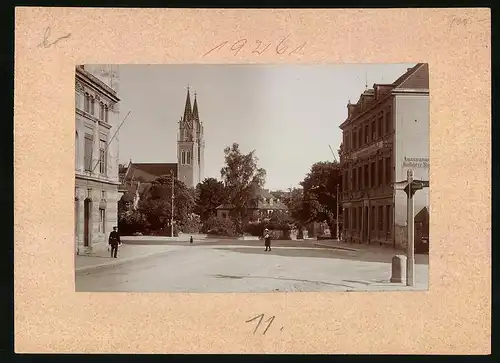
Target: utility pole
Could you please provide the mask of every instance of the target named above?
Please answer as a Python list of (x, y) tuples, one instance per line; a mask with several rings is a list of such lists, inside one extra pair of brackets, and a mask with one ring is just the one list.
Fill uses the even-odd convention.
[(174, 237), (174, 189), (175, 185), (174, 180), (174, 173), (172, 169), (171, 172), (171, 217), (170, 221), (171, 229), (171, 237)]
[(407, 271), (406, 275), (407, 281), (407, 286), (414, 286), (415, 259), (414, 258), (414, 202), (412, 190), (413, 178), (413, 170), (409, 169), (407, 172), (407, 181), (408, 185), (407, 202), (407, 232), (408, 236), (407, 249)]
[(339, 231), (339, 184), (337, 184), (336, 189), (336, 227), (336, 232), (337, 240), (341, 241), (340, 240)]

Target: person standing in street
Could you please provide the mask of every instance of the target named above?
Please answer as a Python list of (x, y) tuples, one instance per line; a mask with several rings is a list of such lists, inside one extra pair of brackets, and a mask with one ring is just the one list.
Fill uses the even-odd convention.
[(190, 236), (190, 241), (191, 245), (193, 242), (193, 238), (194, 237)]
[(117, 258), (117, 255), (118, 247), (121, 241), (120, 238), (120, 236), (117, 230), (117, 227), (115, 226), (109, 236), (109, 244), (111, 247), (111, 257), (113, 258)]
[(271, 236), (269, 230), (266, 228), (264, 231), (265, 249), (265, 251), (271, 251)]

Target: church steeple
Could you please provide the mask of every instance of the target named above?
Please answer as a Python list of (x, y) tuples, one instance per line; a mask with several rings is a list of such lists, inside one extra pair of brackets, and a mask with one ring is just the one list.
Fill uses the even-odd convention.
[(193, 120), (198, 123), (199, 123), (200, 119), (199, 121), (198, 109), (197, 102), (196, 93), (195, 91), (194, 100), (194, 101), (192, 113)]
[(187, 89), (187, 94), (185, 106), (183, 121), (187, 123), (190, 123), (191, 121), (192, 114), (190, 98), (190, 94), (189, 85)]

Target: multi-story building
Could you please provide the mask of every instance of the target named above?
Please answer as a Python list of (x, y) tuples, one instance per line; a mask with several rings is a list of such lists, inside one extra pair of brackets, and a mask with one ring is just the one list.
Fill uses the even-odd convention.
[(117, 223), (117, 202), (121, 197), (121, 193), (118, 188), (119, 183), (118, 174), (118, 157), (119, 149), (117, 131), (119, 124), (119, 99), (117, 94), (118, 78), (118, 66), (77, 66), (75, 72), (75, 110), (76, 114), (75, 131), (75, 247), (77, 253), (85, 253), (101, 248), (106, 248), (107, 237)]
[[(406, 245), (406, 208), (407, 208), (405, 191), (396, 190), (393, 183), (405, 180), (407, 169), (414, 169), (414, 178), (428, 181), (429, 155), (429, 77), (428, 64), (419, 63), (404, 74), (391, 84), (375, 84), (373, 88), (363, 92), (356, 104), (348, 103), (348, 117), (340, 126), (343, 133), (342, 153), (340, 162), (343, 174), (343, 187), (341, 199), (344, 219), (342, 236), (344, 240), (356, 243), (378, 243), (395, 247), (402, 247)], [(429, 206), (428, 189), (422, 189), (415, 194), (415, 215)]]

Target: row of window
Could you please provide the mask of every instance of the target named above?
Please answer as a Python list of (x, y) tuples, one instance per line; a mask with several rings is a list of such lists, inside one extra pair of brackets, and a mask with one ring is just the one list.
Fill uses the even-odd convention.
[(181, 164), (184, 165), (190, 165), (192, 160), (191, 153), (191, 151), (189, 150), (182, 150), (181, 153)]
[[(107, 141), (103, 139), (100, 140), (99, 145), (99, 158), (97, 164), (93, 164), (94, 139), (93, 134), (85, 133), (84, 140), (84, 170), (90, 172), (94, 172), (98, 166), (99, 170), (99, 174), (105, 175), (107, 170)], [(75, 163), (78, 168), (79, 156), (79, 144), (78, 135), (77, 133), (75, 138), (76, 146), (76, 158)]]
[(390, 185), (392, 182), (392, 161), (390, 157), (380, 158), (368, 164), (361, 165), (344, 170), (343, 175), (343, 185), (344, 191), (356, 191), (370, 188), (374, 188), (385, 185)]
[(392, 131), (392, 115), (390, 111), (387, 111), (374, 116), (368, 121), (362, 125), (355, 128), (351, 132), (345, 131), (343, 137), (343, 144), (346, 152), (358, 149), (388, 134)]
[(392, 231), (392, 205), (381, 205), (379, 206), (370, 206), (369, 214), (365, 220), (366, 225), (363, 224), (362, 215), (363, 207), (356, 207), (346, 208), (344, 211), (345, 229), (360, 231), (368, 228), (373, 232), (377, 232), (390, 234)]
[[(86, 112), (94, 116), (95, 116), (95, 98), (89, 94), (85, 92), (84, 99), (84, 112)], [(99, 102), (99, 112), (98, 116), (99, 120), (103, 121), (107, 123), (108, 123), (108, 117), (109, 113), (108, 106), (103, 103), (104, 102)]]

